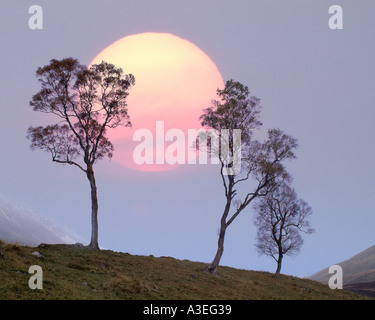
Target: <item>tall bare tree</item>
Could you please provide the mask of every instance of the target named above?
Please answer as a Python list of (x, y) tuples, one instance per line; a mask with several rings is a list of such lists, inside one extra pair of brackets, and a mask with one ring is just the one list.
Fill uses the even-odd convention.
[[(219, 148), (212, 148), (213, 144), (208, 144), (208, 149), (219, 161), (221, 178), (224, 189), (225, 203), (223, 212), (221, 216), (217, 251), (213, 260), (206, 268), (207, 272), (215, 274), (219, 265), (224, 249), (224, 241), (227, 228), (249, 204), (259, 197), (267, 195), (280, 181), (290, 179), (283, 164), (285, 160), (295, 158), (294, 150), (297, 146), (296, 140), (279, 129), (269, 130), (267, 140), (262, 143), (253, 138), (253, 131), (262, 125), (259, 120), (260, 108), (260, 101), (257, 97), (251, 96), (248, 87), (233, 80), (228, 80), (223, 90), (218, 89), (217, 94), (220, 99), (212, 101), (212, 106), (204, 110), (200, 118), (203, 126), (214, 130), (218, 136)], [(236, 188), (242, 184), (246, 194), (241, 199), (237, 194)], [(223, 137), (222, 133), (227, 131), (233, 135), (237, 129), (240, 133), (228, 140), (228, 134)], [(232, 167), (237, 167), (240, 159), (240, 170), (233, 170)], [(224, 143), (226, 146), (224, 155), (221, 147)], [(238, 150), (240, 148), (241, 156), (237, 158)], [(204, 146), (198, 146), (201, 150)]]
[(312, 212), (311, 207), (304, 201), (298, 198), (294, 189), (284, 182), (268, 194), (257, 201), (254, 206), (256, 213), (254, 216), (254, 222), (257, 227), (257, 240), (256, 247), (259, 254), (270, 256), (277, 262), (277, 268), (274, 276), (278, 278), (281, 270), (282, 262), (284, 255), (292, 255), (298, 253), (303, 243), (302, 233), (310, 234), (314, 231), (310, 226), (308, 219)]
[(98, 206), (97, 189), (94, 172), (94, 165), (96, 161), (106, 157), (111, 159), (114, 148), (106, 135), (108, 129), (112, 129), (118, 126), (131, 126), (126, 100), (130, 89), (136, 82), (132, 74), (124, 75), (123, 71), (111, 64), (104, 62), (93, 65), (89, 68), (80, 64), (78, 60), (73, 58), (67, 58), (60, 60), (52, 59), (48, 65), (37, 68), (36, 75), (41, 85), (41, 90), (31, 98), (30, 104), (34, 111), (52, 114), (56, 117), (57, 123), (48, 126), (28, 127), (28, 137), (31, 141), (31, 149), (40, 149), (50, 153), (54, 162), (75, 166), (85, 173), (90, 183), (92, 208), (91, 215), (92, 232), (89, 247), (95, 250), (99, 250), (98, 237)]

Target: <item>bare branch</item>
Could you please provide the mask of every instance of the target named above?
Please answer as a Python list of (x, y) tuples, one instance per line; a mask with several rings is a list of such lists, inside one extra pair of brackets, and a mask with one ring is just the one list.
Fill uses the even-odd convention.
[(75, 162), (74, 161), (66, 160), (65, 161), (59, 160), (53, 157), (52, 160), (54, 162), (60, 163), (63, 164), (75, 165), (76, 166), (84, 172), (87, 173), (87, 169), (86, 171), (82, 166)]

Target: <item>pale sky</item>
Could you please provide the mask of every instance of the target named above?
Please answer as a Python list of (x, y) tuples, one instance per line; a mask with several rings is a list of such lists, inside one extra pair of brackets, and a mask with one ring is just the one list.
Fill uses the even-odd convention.
[[(375, 118), (375, 44), (375, 2), (371, 0), (350, 1), (302, 0), (269, 1), (257, 0), (153, 1), (149, 0), (111, 1), (18, 1), (2, 0), (0, 6), (1, 79), (0, 156), (0, 192), (21, 202), (47, 218), (56, 222), (89, 241), (91, 208), (89, 184), (84, 174), (75, 168), (52, 163), (49, 154), (39, 151), (31, 152), (26, 137), (26, 128), (41, 121), (45, 114), (33, 112), (29, 104), (31, 97), (40, 89), (35, 74), (36, 69), (52, 60), (73, 56), (86, 66), (105, 47), (127, 35), (146, 32), (167, 32), (188, 40), (205, 52), (217, 66), (224, 80), (234, 79), (248, 86), (253, 94), (261, 99), (263, 131), (277, 126), (299, 140), (297, 159), (288, 165), (296, 191), (313, 209), (311, 223), (317, 232), (306, 236), (300, 254), (294, 257), (286, 257), (281, 272), (298, 276), (308, 276), (326, 267), (348, 258), (374, 244), (375, 208), (374, 198)], [(134, 171), (112, 162), (103, 161), (96, 166), (99, 203), (99, 244), (103, 248), (143, 255), (166, 256), (210, 263), (216, 251), (218, 226), (224, 205), (223, 191), (218, 170), (211, 166), (181, 166), (173, 171), (154, 173)], [(274, 272), (276, 265), (271, 258), (258, 256), (254, 247), (256, 231), (252, 221), (252, 208), (248, 208), (228, 229), (222, 264), (239, 268)], [(36, 4), (43, 8), (43, 30), (31, 30), (28, 25), (30, 6)], [(328, 25), (330, 6), (336, 4), (343, 8), (343, 30), (331, 30)]]

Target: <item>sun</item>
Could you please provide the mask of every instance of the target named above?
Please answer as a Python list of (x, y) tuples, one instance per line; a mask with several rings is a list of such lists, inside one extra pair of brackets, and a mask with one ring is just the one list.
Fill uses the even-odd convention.
[[(133, 157), (133, 151), (140, 142), (133, 141), (133, 134), (140, 129), (149, 129), (155, 137), (157, 121), (163, 121), (165, 133), (170, 129), (180, 129), (187, 135), (188, 129), (200, 129), (199, 117), (203, 109), (209, 107), (212, 99), (216, 98), (216, 89), (224, 87), (223, 79), (217, 67), (207, 54), (198, 47), (189, 41), (168, 33), (153, 33), (149, 32), (127, 36), (113, 43), (103, 50), (91, 61), (90, 65), (105, 61), (123, 69), (124, 73), (134, 75), (136, 82), (128, 97), (128, 111), (132, 124), (131, 128), (116, 128), (107, 134), (115, 146), (115, 151), (112, 160), (129, 168), (145, 171), (161, 171), (173, 169), (176, 165), (166, 163), (162, 164), (151, 163), (147, 164), (135, 164)], [(160, 146), (154, 145), (154, 153), (157, 153)], [(167, 142), (161, 147), (166, 148)]]

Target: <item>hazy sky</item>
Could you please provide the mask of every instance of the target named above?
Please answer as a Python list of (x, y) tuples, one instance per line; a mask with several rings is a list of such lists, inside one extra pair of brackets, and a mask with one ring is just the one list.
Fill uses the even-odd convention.
[[(73, 232), (89, 240), (91, 207), (89, 183), (84, 174), (76, 168), (52, 163), (49, 155), (40, 151), (31, 153), (26, 136), (28, 126), (39, 122), (46, 115), (32, 111), (28, 101), (40, 88), (35, 76), (36, 69), (47, 64), (51, 58), (59, 59), (72, 56), (87, 64), (103, 49), (115, 41), (128, 35), (145, 32), (167, 32), (191, 41), (211, 57), (225, 80), (232, 78), (249, 86), (251, 92), (262, 100), (263, 131), (277, 126), (299, 140), (298, 159), (288, 165), (298, 194), (313, 207), (311, 222), (317, 232), (306, 236), (301, 253), (291, 258), (285, 257), (282, 273), (305, 276), (345, 259), (374, 244), (375, 210), (374, 194), (375, 186), (375, 125), (375, 60), (375, 2), (371, 0), (350, 1), (304, 0), (266, 1), (262, 0), (224, 1), (220, 0), (190, 1), (163, 0), (83, 1), (22, 1), (0, 0), (1, 83), (0, 90), (0, 192), (26, 204), (40, 214), (59, 223)], [(216, 251), (218, 227), (224, 204), (223, 191), (217, 168), (210, 166), (181, 166), (173, 171), (154, 173), (134, 171), (107, 161), (103, 161), (95, 167), (99, 196), (99, 243), (101, 247), (133, 254), (166, 256), (210, 263)], [(222, 264), (246, 269), (274, 271), (276, 266), (272, 258), (258, 257), (254, 245), (256, 231), (252, 222), (252, 208), (248, 208), (228, 229)], [(332, 31), (328, 26), (330, 5), (341, 5), (344, 13), (344, 29)], [(30, 6), (37, 4), (43, 8), (43, 30), (31, 30), (28, 26)]]

